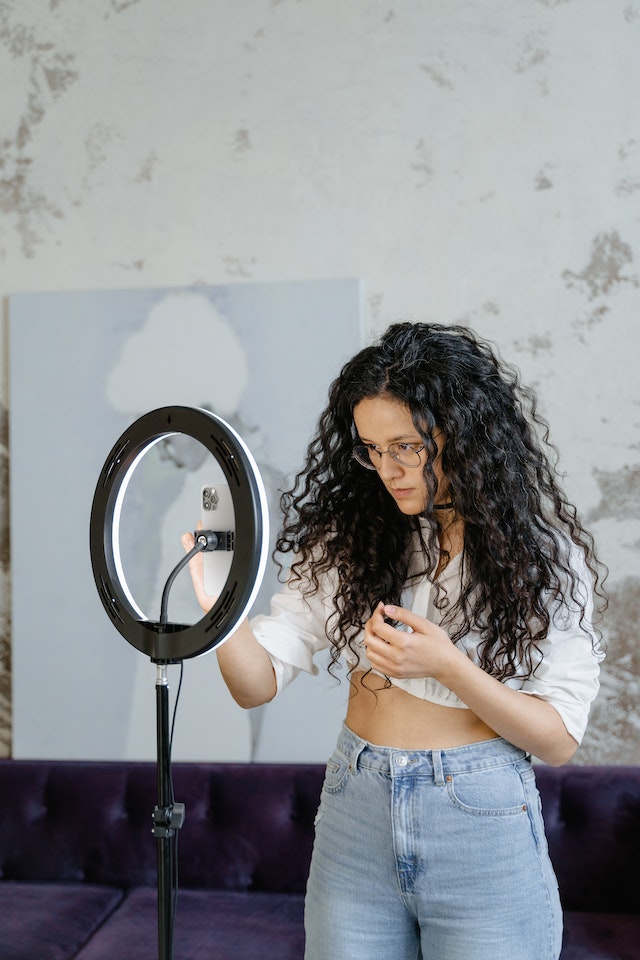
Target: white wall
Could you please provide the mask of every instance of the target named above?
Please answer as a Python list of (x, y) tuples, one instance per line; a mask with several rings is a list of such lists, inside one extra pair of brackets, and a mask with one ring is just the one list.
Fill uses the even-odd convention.
[[(640, 470), (637, 379), (640, 228), (637, 205), (640, 194), (640, 2), (636, 0), (415, 0), (384, 4), (369, 0), (181, 0), (67, 0), (63, 3), (14, 0), (0, 10), (0, 297), (21, 291), (121, 288), (352, 277), (362, 279), (366, 330), (375, 331), (398, 318), (464, 321), (495, 340), (538, 388), (567, 472), (566, 486), (590, 521), (610, 570), (612, 601), (606, 625), (611, 652), (581, 761), (637, 761), (640, 733), (637, 717), (639, 658), (635, 636), (640, 589)], [(2, 637), (0, 713), (7, 753), (10, 621), (5, 428), (0, 438)], [(10, 359), (3, 349), (5, 414), (10, 400)]]

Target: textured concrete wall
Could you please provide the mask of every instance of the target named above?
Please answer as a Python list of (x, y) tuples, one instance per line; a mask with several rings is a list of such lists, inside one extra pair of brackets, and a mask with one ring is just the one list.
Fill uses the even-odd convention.
[[(495, 340), (538, 390), (566, 471), (566, 486), (591, 524), (610, 572), (611, 605), (606, 624), (610, 653), (581, 761), (635, 762), (640, 756), (638, 617), (640, 602), (640, 486), (638, 356), (640, 145), (640, 2), (636, 0), (401, 0), (383, 3), (367, 0), (66, 0), (4, 0), (0, 13), (0, 298), (17, 291), (99, 289), (360, 276), (366, 329), (375, 330), (398, 318), (464, 321)], [(3, 348), (0, 432), (0, 753), (10, 751), (10, 626), (6, 410), (10, 401), (9, 360)]]

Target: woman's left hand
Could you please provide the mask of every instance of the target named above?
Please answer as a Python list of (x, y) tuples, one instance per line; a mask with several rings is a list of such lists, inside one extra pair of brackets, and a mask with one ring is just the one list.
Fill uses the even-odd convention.
[[(459, 652), (443, 629), (431, 621), (404, 608), (380, 603), (365, 626), (364, 640), (368, 658), (375, 670), (384, 675), (398, 679), (433, 677), (437, 679)], [(408, 631), (393, 626), (385, 621), (385, 616), (412, 628)]]
[[(432, 622), (403, 608), (380, 603), (365, 626), (364, 637), (368, 658), (373, 668), (384, 676), (399, 680), (429, 677), (436, 679), (455, 694), (464, 705), (500, 736), (546, 763), (557, 765), (568, 762), (574, 754), (578, 744), (568, 732), (557, 710), (549, 703), (534, 695), (523, 695), (521, 691), (511, 688), (486, 672), (468, 657), (464, 650), (454, 645), (444, 630)], [(412, 628), (409, 632), (386, 623), (385, 616)]]

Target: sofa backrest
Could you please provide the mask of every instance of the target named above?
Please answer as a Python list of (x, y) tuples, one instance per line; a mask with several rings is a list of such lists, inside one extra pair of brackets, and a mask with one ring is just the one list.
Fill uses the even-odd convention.
[(558, 879), (563, 905), (566, 910), (617, 913), (640, 913), (640, 766), (585, 766), (569, 765), (560, 768), (536, 767), (537, 779), (541, 797), (550, 853)]
[[(0, 760), (0, 879), (24, 881), (82, 881), (120, 886), (155, 885), (157, 880), (156, 842), (152, 834), (152, 816), (157, 801), (156, 766), (151, 763)], [(178, 834), (179, 885), (185, 887), (303, 893), (305, 888), (323, 772), (321, 765), (265, 764), (178, 763), (173, 765), (175, 799), (186, 804), (186, 819)], [(536, 766), (550, 850), (565, 909), (589, 912), (639, 913), (638, 881), (640, 858), (640, 766), (569, 766), (555, 768)]]
[[(0, 760), (0, 879), (23, 881), (79, 881), (120, 886), (155, 885), (157, 876), (157, 844), (152, 834), (152, 815), (157, 802), (156, 765), (151, 763), (80, 762)], [(185, 823), (178, 832), (179, 886), (208, 888), (302, 893), (305, 887), (323, 771), (319, 765), (175, 763), (172, 768), (175, 800), (186, 804)]]

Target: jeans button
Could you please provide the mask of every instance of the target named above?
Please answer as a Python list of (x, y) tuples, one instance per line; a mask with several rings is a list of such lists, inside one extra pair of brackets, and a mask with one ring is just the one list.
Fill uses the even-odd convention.
[(398, 757), (397, 757), (396, 761), (397, 765), (402, 766), (406, 766), (408, 763), (408, 758), (406, 755), (402, 755)]

